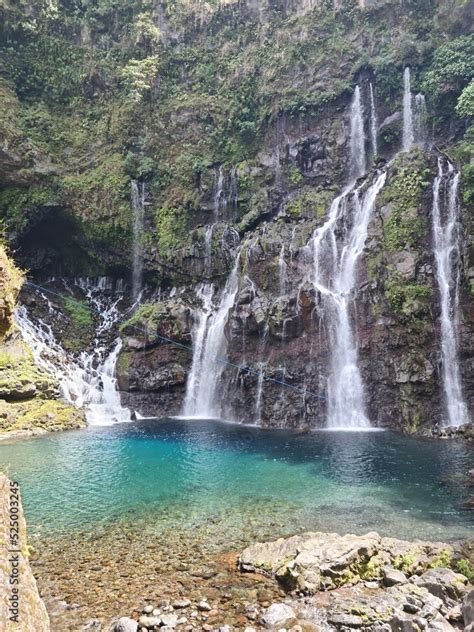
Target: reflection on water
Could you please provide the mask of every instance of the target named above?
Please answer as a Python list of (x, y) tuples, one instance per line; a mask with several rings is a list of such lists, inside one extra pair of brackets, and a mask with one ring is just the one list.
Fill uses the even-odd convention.
[(123, 520), (152, 525), (156, 529), (196, 524), (216, 520), (231, 533), (252, 525), (254, 535), (269, 531), (269, 525), (275, 524), (275, 535), (280, 535), (283, 524), (286, 532), (308, 529), (361, 532), (378, 529), (384, 535), (443, 539), (467, 536), (470, 531), (470, 516), (461, 508), (466, 496), (465, 475), (474, 464), (473, 454), (464, 443), (417, 440), (388, 433), (327, 433), (295, 434), (221, 423), (216, 421), (174, 419), (92, 428), (0, 446), (0, 467), (9, 467), (10, 475), (20, 481), (29, 526), (44, 533), (69, 530), (85, 530)]

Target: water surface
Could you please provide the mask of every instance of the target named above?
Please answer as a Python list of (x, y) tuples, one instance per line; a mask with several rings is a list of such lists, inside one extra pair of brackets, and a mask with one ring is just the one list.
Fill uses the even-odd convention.
[(218, 520), (221, 528), (236, 532), (251, 529), (252, 537), (270, 533), (272, 524), (276, 535), (309, 529), (362, 533), (372, 529), (395, 537), (451, 539), (469, 535), (472, 524), (470, 513), (461, 507), (466, 499), (465, 474), (474, 465), (473, 452), (463, 443), (412, 439), (387, 432), (294, 434), (284, 431), (271, 431), (208, 420), (150, 420), (50, 435), (0, 446), (0, 466), (20, 482), (27, 518), (31, 531), (43, 533), (89, 530), (123, 521), (151, 525), (158, 530), (172, 524), (184, 528)]

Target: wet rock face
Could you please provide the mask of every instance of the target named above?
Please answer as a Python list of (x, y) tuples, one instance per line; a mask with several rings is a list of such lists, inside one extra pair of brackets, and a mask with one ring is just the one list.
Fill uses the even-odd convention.
[[(192, 320), (190, 306), (180, 299), (171, 298), (164, 302), (147, 304), (125, 323), (122, 330), (124, 344), (116, 368), (118, 388), (121, 392), (122, 404), (139, 412), (143, 415), (156, 416), (179, 413), (184, 395), (187, 376), (192, 358), (190, 351)], [(172, 339), (182, 346), (177, 346), (166, 342)]]
[[(257, 422), (264, 426), (297, 428), (325, 426), (327, 418), (327, 394), (333, 344), (331, 323), (338, 315), (314, 284), (314, 255), (311, 237), (324, 222), (331, 202), (347, 176), (343, 156), (346, 151), (347, 123), (340, 112), (334, 123), (308, 124), (308, 129), (298, 129), (293, 121), (283, 123), (284, 133), (267, 139), (268, 148), (259, 155), (258, 165), (236, 174), (247, 178), (247, 187), (239, 190), (235, 219), (241, 238), (239, 288), (225, 325), (227, 359), (242, 369), (225, 367), (221, 379), (226, 392), (225, 414), (234, 421)], [(387, 169), (387, 178), (369, 222), (367, 239), (356, 269), (356, 281), (349, 305), (349, 319), (357, 343), (359, 366), (365, 388), (366, 414), (373, 425), (427, 434), (446, 417), (443, 389), (439, 296), (433, 252), (431, 220), (432, 185), (436, 172), (436, 157), (416, 151), (399, 155)], [(128, 359), (129, 372), (119, 368), (119, 384), (126, 402), (134, 402), (141, 412), (159, 409), (160, 415), (180, 410), (191, 360), (183, 350), (163, 348), (156, 341), (144, 343), (130, 330), (122, 357)], [(460, 283), (460, 317), (458, 325), (461, 376), (467, 405), (474, 401), (473, 367), (474, 359), (474, 320), (468, 308), (470, 300), (467, 290), (468, 258), (465, 252), (458, 262)], [(173, 307), (165, 302), (160, 309), (167, 313), (156, 330), (192, 345), (193, 312), (201, 307), (191, 294), (186, 308)], [(210, 259), (200, 261), (216, 284), (224, 283), (219, 274), (229, 268), (229, 260), (215, 247), (222, 248), (224, 232), (219, 224), (211, 234)], [(350, 215), (340, 222), (335, 233), (339, 249), (352, 220)], [(236, 252), (235, 233), (230, 231), (227, 254)], [(385, 125), (400, 125), (400, 116), (388, 118)], [(194, 262), (188, 269), (190, 274), (196, 271)], [(282, 172), (274, 170), (278, 159)], [(239, 210), (248, 209), (242, 217)]]

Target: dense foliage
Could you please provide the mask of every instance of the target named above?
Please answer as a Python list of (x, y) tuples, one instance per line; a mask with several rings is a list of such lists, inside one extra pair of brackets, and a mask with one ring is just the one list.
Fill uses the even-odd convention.
[[(448, 143), (461, 139), (473, 109), (473, 38), (465, 33), (469, 25), (469, 3), (463, 0), (445, 2), (407, 1), (393, 9), (390, 2), (361, 10), (353, 0), (337, 4), (324, 0), (310, 11), (283, 1), (273, 2), (256, 12), (239, 3), (138, 0), (35, 0), (31, 2), (7, 2), (2, 5), (3, 29), (0, 50), (0, 132), (5, 140), (0, 157), (0, 209), (8, 235), (17, 242), (53, 208), (61, 208), (81, 221), (75, 237), (77, 247), (89, 253), (89, 265), (94, 272), (126, 264), (124, 254), (131, 230), (130, 179), (146, 180), (151, 201), (147, 208), (147, 243), (157, 247), (159, 258), (187, 243), (189, 230), (205, 221), (199, 199), (212, 186), (213, 168), (222, 164), (240, 169), (243, 191), (259, 184), (245, 181), (257, 154), (278, 131), (281, 118), (322, 117), (346, 103), (361, 72), (373, 76), (379, 100), (389, 105), (401, 96), (400, 73), (406, 62), (412, 66), (415, 87), (425, 89), (436, 121), (437, 135)], [(293, 189), (304, 185), (299, 166), (289, 163), (284, 174)], [(239, 221), (253, 210), (250, 201), (239, 204)], [(387, 151), (396, 139), (388, 127), (383, 140)], [(301, 202), (294, 202), (291, 212), (297, 214)]]

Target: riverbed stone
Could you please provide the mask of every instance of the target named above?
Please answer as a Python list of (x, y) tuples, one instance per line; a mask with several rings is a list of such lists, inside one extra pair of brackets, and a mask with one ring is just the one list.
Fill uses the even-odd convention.
[(164, 626), (171, 628), (175, 628), (177, 624), (178, 620), (178, 616), (176, 614), (170, 613), (169, 614), (165, 614), (161, 615), (161, 624)]
[(111, 627), (111, 632), (137, 632), (138, 626), (137, 621), (134, 620), (128, 617), (122, 617)]
[(283, 603), (274, 603), (265, 612), (262, 617), (262, 621), (265, 626), (271, 628), (281, 626), (295, 618), (295, 611), (289, 606)]
[(159, 617), (155, 617), (147, 615), (142, 615), (139, 619), (138, 623), (142, 626), (148, 629), (152, 629), (156, 626), (160, 626), (161, 620)]
[(192, 602), (188, 599), (181, 599), (179, 600), (175, 600), (172, 604), (173, 608), (176, 609), (184, 609), (190, 606)]

